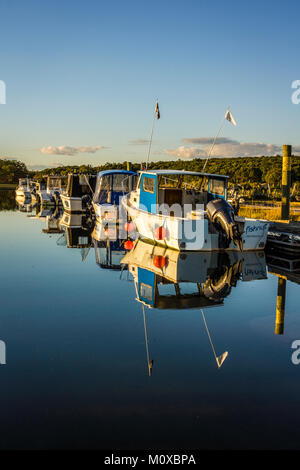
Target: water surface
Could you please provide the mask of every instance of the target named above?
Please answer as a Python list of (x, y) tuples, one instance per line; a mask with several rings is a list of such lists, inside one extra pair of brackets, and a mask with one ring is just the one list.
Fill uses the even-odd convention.
[[(291, 343), (300, 336), (299, 284), (287, 281), (284, 332), (275, 336), (276, 304), (278, 277), (265, 270), (268, 278), (249, 281), (238, 280), (220, 303), (203, 309), (203, 316), (200, 308), (150, 308), (136, 300), (137, 294), (132, 275), (126, 270), (101, 268), (97, 263), (96, 251), (88, 236), (87, 248), (68, 248), (65, 233), (45, 233), (46, 219), (29, 217), (32, 213), (5, 210), (0, 213), (1, 266), (0, 271), (1, 300), (0, 339), (6, 343), (6, 364), (0, 366), (1, 399), (0, 404), (0, 449), (86, 448), (113, 449), (176, 449), (299, 448), (300, 436), (300, 365), (293, 365)], [(228, 350), (228, 356), (219, 369), (212, 348), (218, 356)], [(152, 375), (148, 373), (145, 326), (147, 330), (149, 359), (153, 360)], [(174, 285), (163, 286), (169, 296)], [(185, 285), (192, 290), (194, 285)]]

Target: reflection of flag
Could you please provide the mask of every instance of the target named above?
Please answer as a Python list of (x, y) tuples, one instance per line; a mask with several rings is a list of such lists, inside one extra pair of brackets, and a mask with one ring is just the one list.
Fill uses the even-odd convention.
[(227, 110), (225, 116), (225, 118), (235, 126), (237, 125), (236, 122), (231, 113), (229, 110)]
[(155, 112), (157, 119), (160, 119), (160, 114), (158, 100), (156, 103)]
[(217, 363), (218, 367), (219, 368), (220, 368), (227, 357), (228, 356), (228, 352), (226, 350), (223, 354), (217, 357), (216, 358)]

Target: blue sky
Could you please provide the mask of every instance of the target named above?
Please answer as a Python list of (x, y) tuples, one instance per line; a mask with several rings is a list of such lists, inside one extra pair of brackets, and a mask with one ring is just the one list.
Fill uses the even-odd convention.
[(149, 138), (156, 97), (159, 101), (161, 118), (156, 122), (152, 150), (152, 159), (186, 158), (205, 155), (210, 146), (209, 138), (215, 136), (228, 104), (237, 122), (236, 128), (226, 121), (215, 149), (215, 155), (233, 156), (257, 154), (276, 151), (286, 142), (299, 148), (300, 105), (291, 104), (292, 82), (300, 78), (299, 41), (300, 5), (295, 1), (195, 1), (191, 0), (129, 1), (31, 1), (0, 0), (0, 7), (0, 80), (5, 81), (7, 89), (6, 105), (0, 105), (0, 155), (7, 158), (19, 158), (32, 167), (60, 164), (101, 164), (107, 161), (145, 161), (148, 146), (140, 142)]

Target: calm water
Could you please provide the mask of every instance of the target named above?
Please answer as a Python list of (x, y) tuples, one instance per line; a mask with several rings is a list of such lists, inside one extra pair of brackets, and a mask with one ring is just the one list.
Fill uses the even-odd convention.
[[(0, 366), (1, 399), (0, 404), (0, 447), (26, 449), (64, 448), (149, 449), (300, 448), (300, 365), (293, 365), (291, 343), (300, 336), (299, 284), (287, 282), (284, 335), (274, 335), (278, 278), (266, 271), (267, 279), (247, 280), (250, 271), (230, 261), (233, 286), (222, 291), (224, 298), (215, 293), (210, 299), (195, 290), (195, 282), (185, 283), (186, 295), (179, 301), (172, 283), (162, 285), (161, 297), (156, 295), (155, 305), (163, 308), (150, 308), (136, 300), (137, 293), (131, 270), (103, 269), (98, 263), (106, 260), (107, 251), (94, 248), (90, 231), (81, 232), (64, 229), (63, 233), (45, 233), (48, 220), (17, 211), (0, 211), (1, 266), (0, 271), (1, 300), (0, 339), (6, 343), (6, 364)], [(199, 260), (199, 282), (203, 283), (205, 272), (217, 283), (222, 277), (213, 259), (206, 270)], [(249, 278), (264, 277), (264, 259), (261, 258)], [(218, 357), (227, 351), (228, 355), (221, 367), (217, 367), (213, 347)], [(152, 375), (148, 374), (147, 343), (150, 362), (153, 358)], [(80, 242), (88, 248), (68, 248), (68, 244)], [(113, 253), (113, 262), (118, 265), (123, 253)], [(151, 296), (144, 285), (143, 295), (146, 305)], [(188, 267), (186, 276), (195, 276)], [(165, 302), (165, 295), (172, 296)]]

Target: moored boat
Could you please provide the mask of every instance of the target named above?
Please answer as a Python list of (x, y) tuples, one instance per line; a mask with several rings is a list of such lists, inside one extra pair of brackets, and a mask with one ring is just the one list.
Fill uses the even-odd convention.
[(96, 180), (96, 175), (76, 174), (69, 174), (67, 184), (66, 190), (60, 195), (64, 210), (69, 213), (78, 213), (85, 212), (89, 207), (90, 202), (92, 197), (95, 190)]
[(153, 242), (181, 251), (199, 251), (232, 250), (242, 251), (261, 250), (265, 247), (269, 223), (264, 220), (246, 218), (236, 216), (231, 205), (226, 200), (228, 176), (196, 172), (173, 170), (149, 170), (140, 172), (136, 189), (122, 199), (122, 204), (131, 220), (133, 221), (140, 236)]
[(59, 201), (60, 194), (62, 189), (62, 176), (50, 175), (45, 177), (40, 181), (35, 182), (35, 186), (34, 193), (37, 198), (38, 202), (42, 205), (58, 205)]
[(20, 199), (22, 198), (27, 200), (31, 200), (32, 198), (32, 194), (34, 189), (34, 185), (32, 181), (28, 178), (20, 178), (18, 184), (18, 185), (15, 191), (16, 196)]
[(94, 212), (98, 221), (102, 221), (104, 220), (108, 222), (115, 223), (119, 221), (119, 207), (121, 198), (131, 192), (135, 187), (137, 173), (127, 170), (107, 170), (98, 173), (97, 178), (96, 190), (93, 197), (92, 204)]

